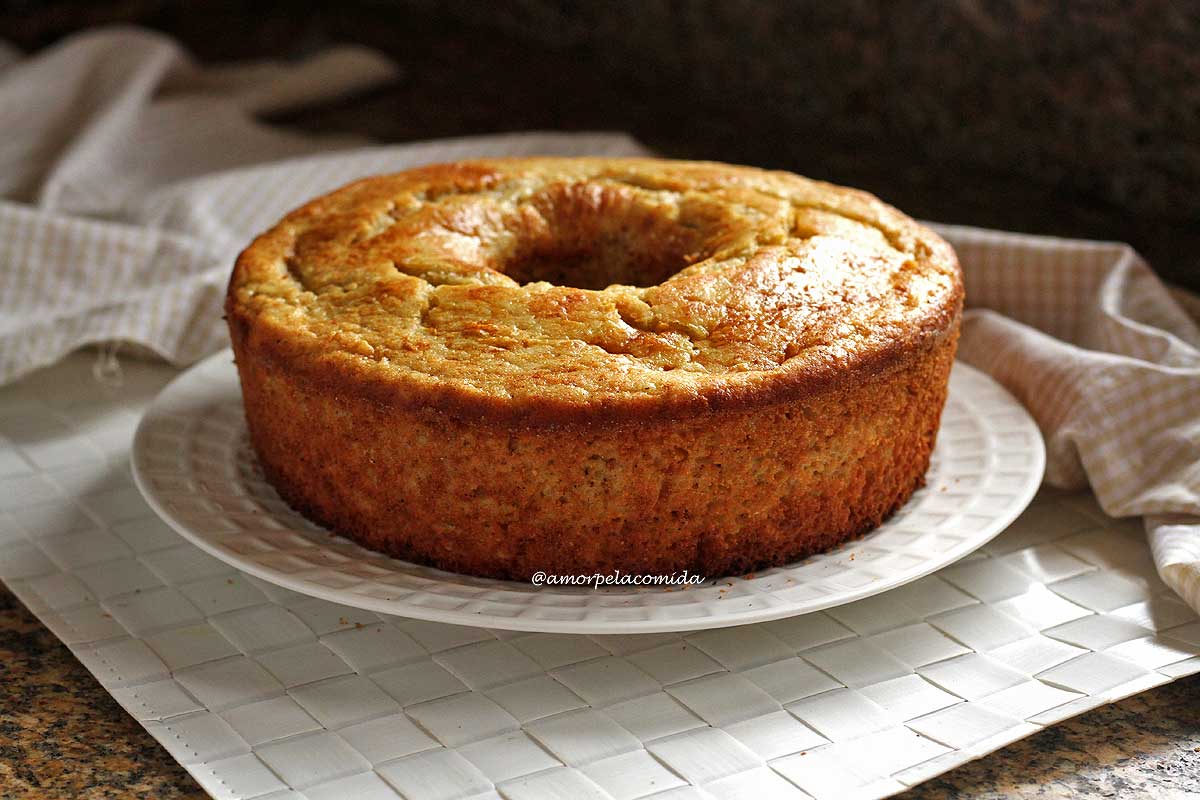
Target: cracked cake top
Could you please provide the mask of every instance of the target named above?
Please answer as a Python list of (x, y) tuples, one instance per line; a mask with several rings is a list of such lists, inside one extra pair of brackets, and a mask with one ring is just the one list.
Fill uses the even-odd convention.
[(533, 158), (458, 162), (361, 180), (303, 205), (253, 242), (237, 259), (225, 310), (256, 350), (301, 377), (358, 391), (385, 402), (465, 413), (571, 418), (584, 408), (622, 414), (734, 405), (744, 396), (812, 391), (848, 373), (868, 375), (932, 345), (955, 328), (964, 292), (954, 251), (937, 235), (868, 194), (784, 173), (720, 164), (647, 159)]

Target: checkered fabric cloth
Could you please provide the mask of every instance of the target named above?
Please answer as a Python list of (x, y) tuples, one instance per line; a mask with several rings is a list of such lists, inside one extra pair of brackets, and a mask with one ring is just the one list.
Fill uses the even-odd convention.
[[(364, 175), (470, 156), (535, 154), (644, 155), (646, 149), (622, 135), (523, 134), (345, 151), (347, 142), (288, 134), (257, 123), (253, 114), (316, 102), (395, 78), (396, 68), (368, 50), (336, 50), (300, 64), (199, 68), (171, 41), (142, 31), (120, 30), (81, 35), (28, 60), (0, 48), (0, 228), (0, 383), (9, 382), (86, 344), (118, 342), (148, 349), (179, 366), (190, 363), (227, 342), (219, 311), (229, 267), (240, 246), (300, 201)], [(1115, 516), (1143, 515), (1162, 579), (1200, 610), (1200, 339), (1200, 331), (1185, 307), (1200, 305), (1191, 295), (1170, 292), (1127, 245), (1022, 236), (942, 226), (965, 267), (969, 305), (960, 357), (996, 377), (1022, 400), (1039, 422), (1049, 449), (1048, 483), (1065, 487), (1091, 485), (1105, 512)]]
[(959, 357), (986, 371), (1010, 389), (1033, 414), (1047, 440), (1047, 482), (1060, 487), (1091, 486), (1104, 511), (1113, 516), (1143, 516), (1159, 574), (1194, 608), (1200, 609), (1200, 405), (1200, 329), (1193, 314), (1200, 304), (1193, 295), (1167, 289), (1133, 249), (1123, 244), (1052, 239), (940, 226), (959, 254), (965, 272), (969, 305)]

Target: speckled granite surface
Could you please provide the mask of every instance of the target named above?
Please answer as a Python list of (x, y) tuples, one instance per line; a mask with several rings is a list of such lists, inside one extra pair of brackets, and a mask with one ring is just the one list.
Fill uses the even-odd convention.
[(118, 798), (166, 800), (207, 797), (185, 770), (103, 689), (73, 655), (0, 584), (0, 798), (38, 800)]
[[(204, 798), (204, 792), (132, 717), (128, 716), (75, 658), (5, 589), (0, 587), (0, 796), (9, 799), (65, 800), (69, 798)], [(1200, 674), (1077, 717), (928, 782), (900, 796), (909, 800), (942, 800), (952, 798), (1083, 798), (1101, 796), (1160, 798), (1167, 800), (1200, 795)]]
[(1193, 676), (1074, 718), (998, 751), (982, 759), (927, 782), (902, 795), (907, 800), (947, 800), (951, 798), (1085, 798), (1096, 797), (1168, 799), (1200, 796), (1200, 676)]

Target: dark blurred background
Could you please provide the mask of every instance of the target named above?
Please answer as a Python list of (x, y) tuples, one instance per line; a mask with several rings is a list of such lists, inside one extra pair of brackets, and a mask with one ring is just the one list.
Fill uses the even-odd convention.
[(104, 0), (89, 3), (46, 0), (0, 0), (0, 36), (28, 52), (88, 26), (132, 22), (176, 36), (202, 60), (301, 56), (334, 42), (359, 42), (385, 50), (406, 68), (400, 83), (374, 94), (277, 120), (312, 130), (353, 130), (391, 141), (519, 129), (623, 129), (670, 156), (708, 158), (782, 168), (868, 189), (921, 218), (1033, 232), (1131, 241), (1166, 279), (1200, 290), (1200, 4), (1192, 2), (1043, 2), (1036, 0), (959, 0), (955, 2), (784, 2), (780, 0), (619, 0), (582, 4), (551, 0), (347, 0), (322, 6), (291, 0), (190, 3), (177, 0)]

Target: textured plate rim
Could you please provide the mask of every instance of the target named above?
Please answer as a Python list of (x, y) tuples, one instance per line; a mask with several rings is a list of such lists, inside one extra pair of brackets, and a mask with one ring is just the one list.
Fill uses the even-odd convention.
[[(259, 564), (251, 558), (222, 546), (170, 509), (149, 482), (144, 455), (151, 422), (168, 411), (176, 394), (188, 390), (192, 381), (217, 362), (234, 371), (232, 352), (228, 347), (192, 365), (170, 381), (143, 412), (133, 440), (131, 464), (135, 484), (152, 511), (188, 541), (219, 560), (264, 581), (304, 595), (381, 614), (434, 622), (514, 631), (577, 634), (624, 634), (679, 632), (737, 626), (798, 616), (844, 605), (871, 597), (913, 582), (953, 564), (991, 541), (1013, 523), (1027, 508), (1040, 488), (1045, 468), (1045, 445), (1037, 425), (1022, 404), (991, 376), (957, 360), (954, 367), (987, 382), (1004, 397), (1030, 434), (1032, 462), (1012, 503), (991, 518), (988, 524), (974, 530), (957, 546), (937, 554), (919, 567), (890, 578), (875, 580), (837, 594), (802, 600), (785, 601), (747, 611), (681, 619), (615, 619), (607, 618), (557, 619), (510, 617), (475, 611), (437, 608), (339, 590)], [(874, 532), (828, 552), (832, 553), (869, 542)], [(521, 587), (522, 594), (539, 594), (525, 582), (497, 581)], [(709, 579), (705, 585), (718, 582), (726, 578)]]

